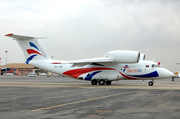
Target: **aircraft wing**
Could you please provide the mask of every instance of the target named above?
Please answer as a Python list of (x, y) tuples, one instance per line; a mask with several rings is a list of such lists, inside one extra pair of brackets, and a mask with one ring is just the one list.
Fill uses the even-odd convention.
[(79, 66), (83, 66), (88, 64), (97, 63), (107, 63), (114, 62), (114, 60), (110, 58), (107, 58), (104, 57), (100, 58), (95, 58), (80, 60), (66, 61), (62, 62), (62, 64), (73, 64), (72, 67)]

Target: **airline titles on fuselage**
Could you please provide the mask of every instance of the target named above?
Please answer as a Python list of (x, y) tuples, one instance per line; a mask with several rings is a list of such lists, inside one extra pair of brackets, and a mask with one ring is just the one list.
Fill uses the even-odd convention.
[(123, 72), (131, 73), (135, 73), (140, 72), (143, 70), (141, 69), (130, 69), (127, 64), (126, 66), (125, 64)]

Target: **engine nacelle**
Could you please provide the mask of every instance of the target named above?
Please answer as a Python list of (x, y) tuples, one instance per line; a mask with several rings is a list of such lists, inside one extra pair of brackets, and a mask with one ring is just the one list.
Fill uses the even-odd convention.
[(114, 62), (123, 63), (138, 63), (140, 58), (140, 53), (137, 51), (128, 51), (122, 50), (119, 50), (115, 51), (111, 51), (105, 54), (105, 57), (110, 58), (114, 60)]
[(145, 55), (141, 53), (140, 54), (140, 59), (138, 60), (145, 60)]

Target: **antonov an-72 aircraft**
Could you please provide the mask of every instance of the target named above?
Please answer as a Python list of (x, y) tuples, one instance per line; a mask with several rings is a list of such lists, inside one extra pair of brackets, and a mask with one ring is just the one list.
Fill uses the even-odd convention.
[(114, 81), (122, 80), (126, 79), (131, 80), (152, 80), (148, 83), (150, 87), (154, 84), (154, 79), (158, 79), (171, 78), (174, 74), (170, 71), (164, 68), (159, 67), (158, 64), (152, 61), (148, 61), (144, 60), (145, 56), (145, 55), (137, 51), (130, 51), (120, 50), (107, 52), (104, 57), (80, 60), (69, 61), (55, 60), (50, 59), (46, 54), (42, 48), (37, 40), (37, 39), (41, 38), (35, 37), (25, 36), (10, 34), (8, 34), (4, 36), (6, 36), (14, 38), (19, 44), (22, 49), (26, 59), (26, 63), (37, 67), (42, 69), (56, 73), (61, 75), (78, 79), (83, 80), (91, 81), (92, 86), (93, 85), (97, 85), (97, 83), (100, 85), (111, 85), (111, 82)]

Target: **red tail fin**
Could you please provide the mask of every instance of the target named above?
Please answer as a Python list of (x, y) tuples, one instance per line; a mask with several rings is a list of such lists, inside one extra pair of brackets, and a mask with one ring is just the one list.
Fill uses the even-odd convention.
[(14, 67), (12, 67), (10, 71), (6, 72), (9, 73), (13, 73)]

